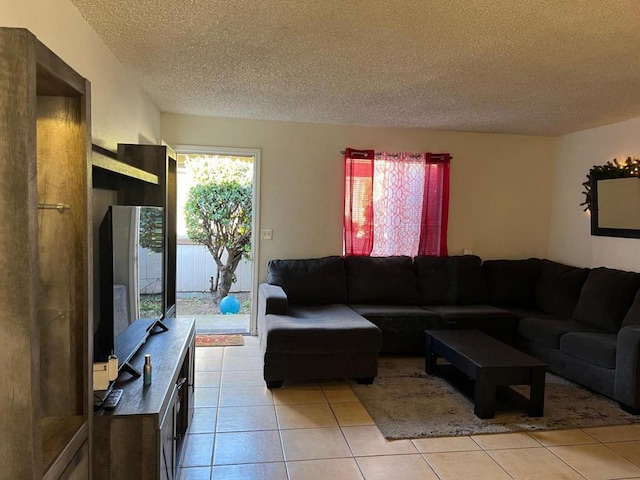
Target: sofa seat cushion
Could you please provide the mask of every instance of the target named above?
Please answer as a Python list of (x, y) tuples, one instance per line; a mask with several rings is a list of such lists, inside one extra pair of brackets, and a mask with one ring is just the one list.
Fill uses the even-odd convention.
[(535, 306), (536, 296), (536, 287), (541, 267), (541, 260), (536, 257), (522, 260), (486, 260), (482, 266), (487, 283), (490, 304), (500, 306), (530, 308)]
[(573, 320), (561, 320), (555, 319), (533, 318), (530, 317), (521, 319), (518, 326), (518, 333), (520, 337), (554, 349), (559, 349), (561, 337), (569, 332), (577, 332), (600, 333), (596, 328), (586, 323)]
[(560, 343), (560, 348), (563, 353), (601, 367), (613, 369), (616, 365), (617, 334), (597, 333), (569, 332), (562, 336)]
[(387, 305), (357, 304), (349, 304), (349, 307), (358, 313), (363, 316), (437, 316), (431, 310), (411, 305)]
[[(507, 311), (516, 316), (520, 319), (527, 318), (555, 319), (563, 317), (552, 316), (541, 311), (536, 308), (523, 308), (505, 307), (501, 307), (502, 309)], [(570, 318), (569, 316), (565, 318)]]
[(470, 305), (466, 306), (430, 306), (429, 309), (437, 313), (442, 317), (443, 329), (476, 329), (491, 335), (508, 344), (512, 344), (515, 338), (519, 317), (509, 311), (488, 305)]
[(444, 318), (451, 319), (487, 318), (504, 318), (517, 319), (518, 317), (510, 311), (489, 305), (459, 305), (457, 306), (448, 305), (444, 306), (424, 306), (423, 308), (436, 312)]
[(536, 302), (537, 306), (540, 310), (557, 318), (571, 318), (574, 309), (578, 301), (580, 293), (589, 273), (589, 269), (585, 268), (578, 268), (543, 259), (541, 266), (541, 270), (536, 289)]
[(355, 305), (349, 305), (353, 310), (375, 324), (385, 332), (402, 333), (411, 333), (422, 334), (426, 329), (442, 328), (443, 325), (439, 314), (416, 306), (400, 305), (377, 305), (357, 304)]
[(265, 322), (266, 331), (260, 334), (266, 336), (266, 341), (262, 343), (264, 351), (270, 353), (297, 353), (320, 354), (372, 352), (377, 353), (381, 349), (382, 338), (380, 329), (345, 305), (327, 305), (323, 306), (290, 306), (287, 315), (266, 315)]
[(625, 316), (632, 304), (640, 286), (640, 274), (636, 273), (602, 267), (591, 270), (583, 287), (577, 304), (573, 314), (574, 319), (590, 324), (607, 333), (617, 333), (621, 326)]
[(347, 303), (347, 283), (343, 257), (338, 256), (330, 256), (319, 258), (306, 259), (272, 260), (268, 262), (268, 284), (280, 286), (286, 294), (289, 304), (314, 305), (319, 305), (337, 303)]
[(413, 260), (418, 279), (418, 284), (420, 295), (420, 303), (427, 305), (467, 305), (488, 303), (488, 293), (486, 283), (482, 269), (480, 257), (471, 255), (441, 257), (429, 256), (418, 256)]
[(417, 277), (413, 267), (412, 258), (407, 256), (372, 257), (360, 256), (346, 256), (345, 263), (347, 275), (348, 297), (348, 304), (383, 304), (406, 305), (418, 305), (418, 290)]

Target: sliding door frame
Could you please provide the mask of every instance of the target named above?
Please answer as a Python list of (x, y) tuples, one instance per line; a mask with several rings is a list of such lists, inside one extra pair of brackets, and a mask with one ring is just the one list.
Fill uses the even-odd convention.
[(176, 145), (172, 147), (177, 154), (227, 155), (230, 156), (253, 157), (254, 161), (253, 170), (252, 201), (252, 228), (251, 249), (252, 255), (251, 266), (252, 272), (251, 289), (250, 335), (257, 335), (257, 313), (258, 301), (259, 267), (260, 259), (259, 250), (260, 244), (259, 240), (260, 212), (260, 183), (261, 149), (212, 146), (182, 145)]

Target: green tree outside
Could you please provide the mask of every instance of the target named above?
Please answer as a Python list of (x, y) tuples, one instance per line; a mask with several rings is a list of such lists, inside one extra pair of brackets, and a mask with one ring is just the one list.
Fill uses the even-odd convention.
[(241, 259), (250, 259), (252, 230), (252, 197), (253, 163), (243, 158), (208, 156), (191, 158), (184, 164), (193, 176), (195, 185), (189, 190), (185, 207), (185, 217), (188, 237), (191, 241), (205, 245), (212, 256), (217, 268), (217, 275), (212, 285), (212, 291), (217, 292), (219, 300), (227, 295), (235, 279), (235, 271)]

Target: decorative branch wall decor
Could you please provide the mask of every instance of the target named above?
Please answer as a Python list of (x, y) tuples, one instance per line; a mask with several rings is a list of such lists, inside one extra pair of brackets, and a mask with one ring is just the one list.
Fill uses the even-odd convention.
[(636, 176), (640, 176), (640, 159), (628, 157), (623, 161), (619, 161), (615, 158), (604, 165), (599, 165), (593, 166), (587, 175), (587, 180), (582, 184), (584, 188), (585, 201), (579, 205), (584, 206), (583, 212), (591, 209), (592, 196), (591, 191), (591, 177), (593, 173), (597, 173), (607, 178), (626, 178)]

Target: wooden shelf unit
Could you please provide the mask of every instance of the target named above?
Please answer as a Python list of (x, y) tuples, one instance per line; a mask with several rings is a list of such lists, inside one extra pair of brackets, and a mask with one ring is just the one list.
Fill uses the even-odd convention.
[(147, 205), (165, 207), (166, 243), (165, 269), (166, 273), (165, 298), (166, 316), (175, 316), (176, 295), (177, 221), (177, 155), (169, 146), (160, 145), (118, 144), (118, 159), (127, 164), (151, 173), (158, 177), (158, 186), (143, 184), (140, 188), (127, 192), (125, 204), (130, 205)]
[(0, 456), (3, 460), (2, 478), (88, 479), (90, 470), (90, 433), (92, 421), (90, 327), (92, 323), (90, 262), (91, 258), (88, 204), (91, 171), (88, 167), (90, 147), (90, 84), (26, 30), (17, 28), (0, 28), (0, 158), (0, 258), (0, 302), (3, 307), (0, 316), (0, 361), (4, 386), (0, 391), (0, 412), (3, 440), (0, 444)]
[[(165, 244), (165, 317), (175, 317), (176, 294), (177, 218), (177, 157), (174, 151), (167, 146), (155, 145), (119, 144), (117, 155), (95, 146), (92, 157), (94, 189), (113, 192), (111, 204), (135, 206), (156, 206), (165, 208), (165, 223), (166, 227)], [(103, 205), (97, 216), (100, 220), (107, 211)]]

